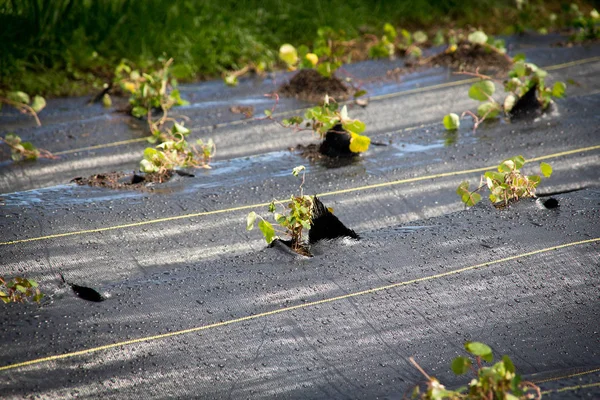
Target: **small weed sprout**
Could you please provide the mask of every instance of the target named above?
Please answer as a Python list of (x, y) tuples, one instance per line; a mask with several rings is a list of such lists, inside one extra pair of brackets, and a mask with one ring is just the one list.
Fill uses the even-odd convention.
[[(507, 206), (512, 202), (517, 201), (521, 198), (526, 197), (535, 197), (535, 192), (542, 179), (539, 175), (523, 175), (520, 170), (526, 161), (522, 156), (517, 156), (505, 160), (498, 166), (497, 171), (488, 171), (481, 177), (479, 187), (473, 191), (469, 191), (469, 182), (465, 181), (460, 184), (456, 192), (466, 206), (472, 206), (476, 204), (481, 200), (481, 196), (478, 192), (482, 189), (487, 186), (490, 192), (489, 198), (493, 205), (498, 208)], [(552, 172), (552, 168), (549, 164), (542, 162), (540, 168), (542, 175), (547, 178), (551, 176)]]
[(3, 104), (7, 104), (15, 108), (23, 114), (30, 114), (35, 120), (37, 125), (41, 127), (41, 124), (38, 113), (45, 108), (46, 104), (44, 97), (37, 95), (32, 99), (30, 97), (27, 93), (20, 91), (13, 91), (5, 93), (4, 95), (0, 94), (0, 110), (2, 105)]
[(47, 150), (37, 148), (30, 142), (23, 142), (18, 135), (10, 133), (5, 136), (4, 138), (0, 137), (0, 142), (3, 142), (9, 146), (11, 150), (11, 157), (13, 161), (30, 160), (36, 160), (39, 158), (56, 159), (57, 157)]
[(502, 112), (508, 115), (515, 110), (515, 104), (531, 90), (538, 91), (533, 101), (537, 101), (542, 111), (547, 109), (553, 98), (561, 98), (565, 96), (566, 86), (564, 82), (558, 81), (551, 87), (546, 86), (545, 79), (548, 73), (534, 64), (525, 62), (523, 55), (517, 55), (512, 69), (508, 74), (508, 79), (502, 83), (506, 96), (501, 104), (493, 98), (496, 88), (493, 77), (481, 74), (477, 70), (475, 73), (461, 72), (461, 74), (479, 77), (481, 80), (472, 84), (468, 92), (470, 98), (481, 102), (475, 114), (469, 110), (463, 112), (458, 121), (455, 113), (445, 115), (442, 121), (447, 130), (457, 129), (460, 125), (460, 119), (469, 114), (474, 119), (474, 132), (484, 120), (498, 117)]
[[(273, 219), (283, 230), (279, 229), (276, 231), (272, 224), (253, 211), (248, 214), (246, 226), (247, 230), (252, 230), (258, 218), (258, 226), (268, 244), (271, 244), (275, 239), (279, 239), (278, 233), (288, 236), (291, 240), (291, 249), (302, 254), (305, 245), (303, 238), (303, 234), (304, 230), (309, 230), (311, 225), (313, 200), (313, 196), (304, 195), (302, 187), (305, 181), (305, 166), (297, 166), (292, 170), (292, 174), (297, 177), (302, 173), (299, 195), (292, 195), (288, 204), (282, 204), (274, 200), (269, 204), (268, 211), (273, 214)], [(277, 203), (284, 209), (283, 213), (277, 212)]]
[(314, 132), (320, 139), (324, 139), (328, 131), (332, 130), (336, 125), (340, 124), (347, 133), (351, 136), (350, 143), (350, 150), (354, 153), (360, 153), (368, 150), (370, 143), (370, 138), (363, 134), (366, 128), (364, 122), (349, 117), (346, 104), (339, 110), (339, 104), (333, 99), (326, 95), (322, 105), (315, 106), (307, 110), (303, 116), (294, 116), (284, 119), (280, 122), (276, 120), (273, 116), (279, 97), (275, 94), (275, 104), (272, 109), (264, 111), (266, 118), (271, 120), (287, 128), (291, 128), (295, 131), (300, 131), (309, 130)]
[(428, 40), (427, 34), (422, 31), (416, 31), (412, 33), (405, 29), (401, 29), (399, 34), (392, 24), (386, 23), (383, 29), (383, 35), (379, 38), (375, 37), (374, 43), (369, 46), (369, 58), (388, 58), (393, 59), (398, 52), (402, 55), (418, 58), (422, 56), (422, 49)]
[(0, 298), (4, 303), (19, 302), (24, 302), (30, 298), (33, 301), (39, 303), (44, 296), (39, 290), (37, 282), (31, 279), (27, 279), (22, 277), (16, 277), (10, 280), (6, 280), (5, 278), (0, 276)]
[(455, 390), (448, 389), (435, 378), (427, 374), (411, 356), (410, 362), (427, 378), (427, 388), (423, 393), (417, 385), (412, 393), (411, 399), (432, 400), (441, 400), (445, 399), (454, 400), (502, 399), (511, 400), (526, 400), (541, 399), (541, 393), (540, 388), (531, 382), (523, 381), (520, 375), (516, 373), (515, 366), (508, 356), (504, 355), (501, 360), (489, 367), (483, 366), (483, 361), (492, 363), (493, 357), (491, 348), (484, 343), (476, 342), (465, 342), (465, 350), (475, 357), (475, 366), (471, 358), (460, 356), (454, 359), (451, 365), (452, 371), (457, 375), (462, 375), (470, 371), (476, 375), (467, 386), (463, 386)]

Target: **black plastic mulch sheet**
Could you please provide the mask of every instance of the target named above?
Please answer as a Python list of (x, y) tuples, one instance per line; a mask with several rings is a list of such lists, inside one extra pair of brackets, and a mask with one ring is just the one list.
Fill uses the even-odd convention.
[[(111, 297), (102, 303), (88, 303), (60, 289), (42, 305), (11, 305), (5, 308), (1, 359), (2, 395), (18, 398), (37, 394), (48, 397), (74, 396), (116, 398), (134, 397), (265, 398), (397, 398), (424, 378), (407, 360), (410, 355), (430, 374), (451, 386), (462, 382), (448, 370), (452, 358), (463, 353), (462, 344), (469, 339), (491, 344), (496, 356), (510, 355), (520, 373), (548, 382), (539, 384), (543, 390), (558, 389), (586, 379), (598, 382), (598, 267), (600, 190), (586, 190), (555, 196), (559, 206), (547, 199), (525, 200), (501, 212), (484, 203), (467, 210), (405, 226), (362, 232), (362, 241), (338, 240), (313, 247), (315, 258), (296, 257), (272, 248), (241, 257), (222, 255), (219, 259), (197, 263), (177, 262), (153, 272), (102, 287)], [(596, 385), (586, 389), (562, 391), (556, 398), (594, 397), (600, 393)], [(11, 368), (11, 364), (32, 361), (33, 365)], [(63, 358), (48, 361), (39, 358), (56, 355)]]

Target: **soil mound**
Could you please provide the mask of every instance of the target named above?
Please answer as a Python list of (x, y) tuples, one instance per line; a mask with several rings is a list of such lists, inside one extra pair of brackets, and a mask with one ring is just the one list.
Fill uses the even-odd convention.
[(305, 100), (312, 101), (321, 102), (326, 94), (338, 100), (344, 100), (350, 95), (351, 89), (344, 85), (341, 80), (334, 76), (328, 78), (323, 76), (313, 69), (302, 69), (287, 83), (282, 85), (279, 89), (279, 93), (288, 97), (294, 97)]
[(513, 64), (512, 59), (507, 55), (488, 45), (475, 44), (470, 42), (460, 42), (455, 51), (451, 52), (446, 51), (423, 60), (422, 65), (435, 66), (444, 66), (461, 71), (466, 71), (473, 72), (479, 68), (480, 72), (504, 74), (510, 70)]

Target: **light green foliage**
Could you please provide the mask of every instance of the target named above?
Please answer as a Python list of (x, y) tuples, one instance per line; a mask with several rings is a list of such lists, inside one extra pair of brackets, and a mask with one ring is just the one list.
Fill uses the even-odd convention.
[[(303, 247), (303, 230), (310, 230), (312, 214), (313, 197), (303, 194), (302, 186), (305, 178), (305, 166), (297, 166), (292, 171), (292, 175), (298, 177), (302, 172), (302, 182), (300, 185), (300, 194), (290, 196), (290, 201), (286, 204), (279, 204), (283, 209), (283, 213), (277, 212), (277, 206), (276, 201), (272, 201), (269, 205), (268, 210), (273, 216), (274, 221), (282, 228), (284, 229), (283, 234), (291, 238), (292, 250), (299, 252)], [(257, 219), (259, 219), (258, 226), (266, 241), (269, 245), (274, 240), (279, 238), (273, 225), (253, 211), (247, 215), (246, 226), (246, 230), (252, 230)]]
[(490, 363), (494, 360), (491, 348), (485, 344), (478, 342), (466, 342), (465, 347), (466, 351), (474, 356), (474, 360), (468, 357), (460, 356), (454, 359), (451, 365), (452, 371), (459, 376), (471, 371), (476, 375), (467, 385), (453, 390), (447, 389), (435, 378), (428, 375), (411, 357), (411, 361), (427, 379), (427, 388), (422, 394), (418, 386), (413, 390), (412, 398), (424, 400), (469, 400), (492, 399), (515, 400), (540, 399), (541, 395), (539, 387), (532, 383), (522, 380), (521, 376), (517, 374), (514, 364), (508, 356), (504, 355), (501, 360), (490, 366), (483, 366), (483, 360)]
[(122, 90), (130, 95), (131, 114), (138, 118), (147, 117), (150, 121), (152, 109), (160, 109), (165, 113), (174, 106), (184, 105), (189, 103), (180, 97), (180, 93), (176, 88), (178, 83), (173, 77), (170, 69), (173, 59), (166, 60), (162, 58), (158, 60), (163, 64), (160, 68), (151, 70), (144, 72), (133, 68), (127, 60), (122, 60), (115, 70), (115, 81)]
[[(508, 74), (508, 79), (504, 81), (505, 98), (501, 104), (492, 97), (496, 91), (496, 85), (489, 76), (478, 74), (471, 74), (481, 78), (482, 80), (472, 84), (468, 92), (469, 97), (482, 103), (478, 105), (476, 115), (469, 111), (465, 111), (465, 113), (471, 115), (475, 121), (474, 130), (485, 120), (495, 118), (503, 112), (509, 114), (519, 99), (535, 86), (537, 86), (537, 99), (542, 109), (546, 109), (550, 104), (553, 98), (560, 98), (564, 97), (566, 89), (566, 83), (558, 81), (551, 87), (546, 86), (545, 78), (547, 77), (547, 72), (534, 64), (526, 62), (524, 55), (519, 54), (514, 57), (514, 66)], [(448, 129), (454, 129), (451, 125), (447, 125), (447, 118), (444, 117), (444, 126)]]
[[(548, 73), (534, 64), (525, 62), (523, 58), (519, 56), (509, 74), (509, 78), (505, 83), (505, 91), (513, 94), (518, 98), (524, 95), (528, 90), (537, 84), (538, 92), (537, 97), (543, 109), (547, 108), (553, 98), (563, 98), (567, 87), (564, 82), (557, 81), (551, 88), (546, 86), (545, 79)], [(505, 113), (511, 110), (505, 108)]]
[(486, 44), (488, 40), (488, 36), (482, 31), (478, 30), (478, 31), (473, 32), (468, 35), (468, 40), (473, 43), (482, 44)]
[(5, 93), (0, 92), (0, 110), (2, 105), (3, 104), (7, 104), (15, 108), (23, 114), (29, 114), (34, 117), (38, 126), (42, 126), (37, 114), (46, 107), (46, 101), (44, 97), (37, 95), (33, 96), (33, 101), (28, 94), (22, 91), (10, 91)]
[(457, 114), (453, 113), (451, 113), (444, 116), (443, 121), (444, 127), (448, 130), (456, 130), (459, 128), (460, 124), (460, 118)]
[(20, 277), (16, 277), (10, 280), (6, 280), (0, 276), (0, 298), (4, 303), (19, 302), (25, 302), (29, 297), (33, 301), (39, 303), (44, 296), (39, 290), (37, 281)]
[[(156, 173), (162, 176), (177, 168), (188, 168), (192, 167), (210, 169), (209, 163), (215, 152), (215, 146), (213, 141), (209, 140), (205, 143), (199, 139), (195, 145), (191, 145), (185, 140), (185, 136), (190, 132), (181, 125), (180, 130), (185, 129), (183, 132), (174, 132), (172, 140), (163, 141), (154, 148), (146, 148), (144, 152), (142, 161), (140, 163), (140, 171), (147, 173)], [(173, 130), (177, 129), (174, 125)]]
[(30, 160), (36, 160), (39, 158), (55, 158), (49, 151), (37, 148), (30, 142), (23, 142), (19, 136), (10, 132), (4, 138), (0, 137), (0, 142), (3, 142), (9, 146), (11, 150), (11, 157), (13, 161)]
[[(469, 191), (469, 183), (466, 181), (460, 184), (456, 192), (466, 206), (473, 206), (481, 200), (481, 196), (477, 192), (487, 186), (490, 192), (489, 199), (495, 206), (500, 207), (506, 206), (511, 202), (516, 201), (524, 197), (535, 197), (535, 192), (542, 179), (539, 175), (523, 175), (520, 170), (526, 162), (522, 156), (517, 156), (505, 160), (498, 166), (497, 171), (489, 171), (484, 174), (481, 180), (479, 187), (473, 191)], [(550, 177), (552, 173), (552, 168), (549, 164), (542, 162), (540, 167), (543, 177)]]
[(326, 96), (324, 104), (308, 109), (305, 113), (304, 117), (299, 116), (295, 116), (282, 120), (283, 126), (292, 126), (300, 129), (304, 126), (310, 128), (322, 138), (324, 138), (327, 132), (332, 129), (335, 125), (340, 124), (351, 135), (350, 146), (350, 151), (358, 153), (367, 151), (370, 144), (370, 138), (361, 134), (366, 130), (366, 125), (361, 121), (357, 119), (351, 119), (348, 115), (347, 107), (344, 105), (340, 111), (338, 103), (330, 99)]
[(575, 42), (592, 41), (600, 38), (600, 14), (596, 9), (592, 9), (587, 17), (580, 9), (577, 4), (572, 3), (569, 10), (569, 15), (570, 19), (569, 24), (576, 32), (572, 35), (571, 34), (570, 40)]

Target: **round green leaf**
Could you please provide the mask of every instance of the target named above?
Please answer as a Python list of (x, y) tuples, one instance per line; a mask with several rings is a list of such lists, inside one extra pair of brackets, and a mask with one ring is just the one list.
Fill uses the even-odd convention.
[(420, 44), (426, 42), (428, 39), (428, 37), (426, 33), (422, 31), (415, 31), (413, 34), (413, 38), (414, 42)]
[(264, 236), (267, 243), (269, 244), (276, 238), (275, 231), (273, 227), (270, 223), (266, 221), (261, 219), (258, 223), (258, 228), (260, 229)]
[(463, 356), (455, 358), (452, 362), (451, 367), (452, 371), (457, 375), (460, 375), (464, 374), (469, 371), (469, 368), (472, 364), (471, 360)]
[(248, 231), (253, 229), (254, 227), (255, 219), (256, 221), (257, 216), (256, 212), (253, 211), (249, 213), (247, 217), (247, 224), (246, 228)]
[(486, 101), (490, 98), (488, 97), (493, 95), (495, 91), (495, 84), (491, 81), (488, 80), (484, 81), (480, 81), (473, 84), (470, 88), (468, 93), (469, 97), (475, 100), (482, 101)]
[(479, 30), (480, 31), (476, 31), (469, 34), (467, 39), (472, 43), (483, 44), (487, 43), (488, 37), (484, 32)]
[(495, 118), (499, 113), (501, 109), (499, 104), (495, 102), (490, 101), (479, 105), (477, 109), (477, 113), (480, 118)]
[(566, 89), (566, 84), (563, 82), (558, 81), (554, 83), (552, 90), (552, 96), (556, 97), (557, 98), (561, 98), (564, 96)]
[(42, 96), (36, 95), (33, 100), (32, 104), (31, 105), (32, 109), (37, 113), (38, 113), (43, 109), (44, 109), (46, 105), (46, 101), (45, 100)]
[(281, 60), (285, 62), (288, 66), (294, 66), (298, 61), (298, 53), (295, 47), (290, 44), (283, 44), (280, 48), (279, 52), (279, 56)]
[(541, 162), (540, 164), (540, 168), (542, 173), (544, 176), (545, 177), (549, 177), (551, 176), (553, 171), (552, 167), (548, 164), (544, 162)]
[(354, 153), (359, 153), (367, 151), (370, 144), (370, 138), (366, 136), (357, 134), (353, 132), (350, 132), (351, 136), (350, 144), (349, 149)]
[(492, 349), (487, 345), (483, 343), (479, 342), (465, 342), (465, 349), (470, 353), (476, 356), (480, 357), (486, 361), (491, 362), (493, 359)]
[(460, 119), (458, 115), (454, 113), (451, 113), (446, 115), (443, 119), (443, 123), (444, 127), (448, 130), (455, 130), (459, 128), (460, 124)]

